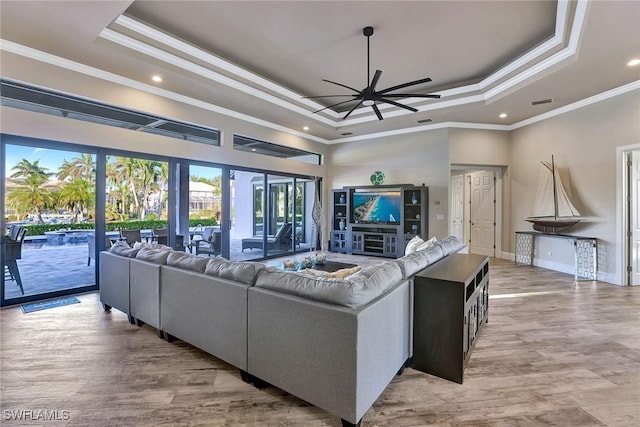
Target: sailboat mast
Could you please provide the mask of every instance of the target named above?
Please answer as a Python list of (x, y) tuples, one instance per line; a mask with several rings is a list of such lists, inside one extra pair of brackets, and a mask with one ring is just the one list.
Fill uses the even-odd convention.
[(557, 187), (556, 183), (555, 168), (554, 157), (552, 154), (552, 177), (553, 187), (554, 209), (554, 219), (558, 219), (559, 214), (558, 209), (558, 202)]

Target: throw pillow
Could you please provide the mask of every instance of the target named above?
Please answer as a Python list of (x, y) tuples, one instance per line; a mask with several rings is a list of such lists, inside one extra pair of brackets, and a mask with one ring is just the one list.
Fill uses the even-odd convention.
[(301, 271), (303, 273), (326, 278), (338, 278), (342, 279), (352, 275), (360, 271), (362, 267), (356, 266), (356, 267), (341, 269), (334, 272), (327, 272), (319, 270), (308, 268), (310, 269), (305, 269)]
[(432, 238), (422, 243), (415, 248), (415, 251), (419, 251), (427, 249), (434, 244), (438, 242), (437, 241), (436, 237), (432, 237)]
[(419, 236), (415, 236), (408, 242), (406, 247), (405, 250), (405, 255), (407, 255), (413, 252), (417, 249), (417, 247), (424, 243), (424, 240)]

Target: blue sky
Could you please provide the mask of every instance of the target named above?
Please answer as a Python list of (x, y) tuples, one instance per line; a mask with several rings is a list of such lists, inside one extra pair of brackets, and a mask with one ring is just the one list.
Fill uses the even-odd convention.
[(40, 160), (39, 165), (48, 168), (50, 172), (56, 172), (65, 159), (70, 160), (81, 155), (79, 152), (73, 152), (47, 149), (32, 147), (12, 145), (6, 145), (6, 152), (5, 174), (7, 177), (15, 172), (10, 169), (24, 158), (32, 162)]
[[(64, 160), (70, 160), (77, 157), (80, 157), (81, 153), (24, 146), (12, 145), (7, 144), (6, 149), (5, 177), (8, 177), (15, 172), (10, 169), (23, 159), (33, 162), (40, 159), (39, 165), (48, 168), (50, 172), (56, 172)], [(190, 170), (190, 174), (196, 176), (211, 178), (221, 174), (221, 170), (217, 168), (198, 166), (191, 165)]]

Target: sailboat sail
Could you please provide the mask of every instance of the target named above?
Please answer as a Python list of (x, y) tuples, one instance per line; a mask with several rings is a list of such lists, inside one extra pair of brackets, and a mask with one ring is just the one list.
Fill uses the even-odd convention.
[[(539, 180), (533, 213), (532, 217), (567, 217), (580, 216), (580, 214), (572, 203), (567, 194), (557, 169), (546, 163), (541, 162)], [(554, 174), (555, 176), (555, 192), (554, 189)]]
[(551, 165), (542, 161), (539, 180), (533, 212), (533, 216), (526, 218), (526, 220), (532, 223), (535, 230), (547, 233), (557, 233), (565, 230), (583, 220), (580, 216), (580, 214), (571, 201), (566, 192), (559, 174), (555, 167), (553, 155)]

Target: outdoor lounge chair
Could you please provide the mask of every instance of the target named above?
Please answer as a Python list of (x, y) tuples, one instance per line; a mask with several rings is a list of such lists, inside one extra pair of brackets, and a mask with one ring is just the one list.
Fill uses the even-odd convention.
[(221, 232), (218, 228), (212, 227), (206, 227), (202, 234), (202, 239), (196, 240), (194, 242), (196, 255), (203, 254), (212, 255), (217, 256), (221, 254)]
[(24, 295), (24, 291), (17, 263), (17, 259), (21, 259), (22, 244), (27, 233), (27, 229), (23, 227), (15, 226), (11, 229), (10, 235), (6, 238), (5, 249), (5, 280), (10, 280), (15, 281), (20, 288), (22, 294)]
[[(291, 245), (291, 239), (292, 225), (289, 223), (284, 223), (274, 236), (267, 236), (267, 249), (287, 250)], [(242, 252), (246, 249), (263, 249), (263, 237), (255, 237), (242, 239)]]

